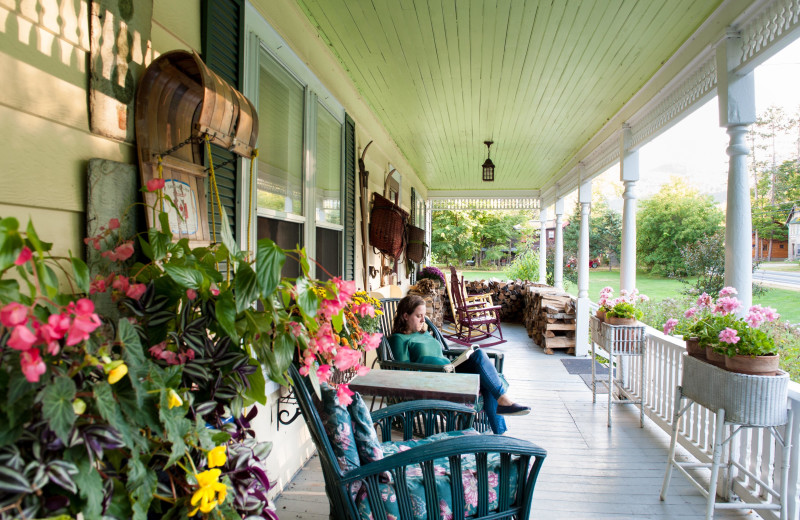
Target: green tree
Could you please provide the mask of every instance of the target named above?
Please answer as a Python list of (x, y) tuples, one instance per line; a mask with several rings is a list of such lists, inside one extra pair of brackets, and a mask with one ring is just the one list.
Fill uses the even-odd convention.
[[(605, 198), (599, 197), (592, 201), (589, 224), (589, 258), (601, 257), (608, 263), (611, 257), (619, 259), (621, 248), (621, 215), (610, 208)], [(564, 230), (564, 243), (565, 259), (577, 258), (580, 230), (580, 204), (576, 203), (573, 213), (568, 217), (569, 223)]]
[(704, 237), (712, 236), (719, 231), (722, 226), (724, 215), (710, 196), (700, 194), (681, 179), (673, 177), (657, 194), (650, 198), (642, 201), (637, 217), (637, 253), (640, 263), (655, 274), (668, 275), (684, 275), (687, 271), (686, 263), (679, 253), (685, 246), (696, 243)]
[(474, 238), (473, 233), (477, 223), (469, 211), (437, 211), (432, 214), (432, 239), (431, 250), (434, 263), (448, 264), (455, 263), (463, 267), (465, 261), (471, 259), (480, 248)]

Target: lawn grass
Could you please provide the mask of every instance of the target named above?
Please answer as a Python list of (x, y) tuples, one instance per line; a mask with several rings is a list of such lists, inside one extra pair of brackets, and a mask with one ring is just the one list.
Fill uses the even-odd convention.
[(781, 261), (765, 262), (760, 263), (758, 267), (765, 270), (781, 271), (792, 272), (800, 272), (800, 262), (794, 261), (793, 262)]
[[(788, 320), (792, 323), (800, 323), (800, 292), (786, 289), (769, 288), (766, 293), (753, 299), (753, 303), (773, 307), (781, 314), (781, 318)], [(653, 300), (657, 301), (667, 298), (681, 298), (686, 285), (677, 280), (653, 275), (640, 271), (637, 274), (637, 287), (641, 294), (645, 294)], [(611, 270), (602, 267), (590, 270), (589, 296), (592, 301), (596, 301), (602, 288), (609, 285), (614, 288), (617, 295), (620, 277), (619, 270), (615, 268)], [(490, 271), (464, 270), (462, 272), (466, 280), (487, 280), (491, 278), (506, 279), (505, 271)], [(568, 284), (566, 290), (573, 294), (577, 294), (577, 287), (573, 284)]]

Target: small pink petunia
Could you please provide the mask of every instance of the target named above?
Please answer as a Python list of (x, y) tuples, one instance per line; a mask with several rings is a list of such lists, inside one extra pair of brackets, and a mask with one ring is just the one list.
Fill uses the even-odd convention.
[(720, 341), (725, 343), (734, 344), (739, 343), (740, 339), (737, 335), (737, 331), (734, 329), (728, 327), (721, 331), (718, 336)]
[(20, 360), (21, 369), (27, 380), (32, 383), (38, 382), (41, 375), (45, 373), (46, 367), (42, 359), (38, 349), (29, 349), (21, 353)]
[(10, 336), (7, 342), (8, 346), (16, 350), (23, 351), (29, 350), (37, 341), (36, 335), (24, 325), (19, 325), (13, 328)]
[(147, 191), (152, 192), (159, 190), (164, 188), (165, 184), (164, 179), (156, 178), (149, 180), (146, 184)]
[(671, 334), (671, 333), (675, 328), (678, 323), (678, 320), (673, 318), (669, 318), (671, 319), (668, 319), (663, 328), (663, 333), (666, 335)]
[(19, 325), (24, 325), (28, 320), (28, 308), (17, 302), (11, 302), (0, 309), (0, 323), (5, 326), (10, 328)]
[(195, 289), (186, 289), (186, 294), (188, 299), (191, 301), (195, 300), (197, 297), (197, 293)]
[(32, 256), (32, 250), (26, 246), (24, 246), (21, 251), (14, 263), (15, 265), (20, 266), (31, 260)]

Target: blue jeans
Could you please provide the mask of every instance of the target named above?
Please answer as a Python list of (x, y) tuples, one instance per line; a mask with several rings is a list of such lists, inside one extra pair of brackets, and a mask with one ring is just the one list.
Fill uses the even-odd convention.
[(484, 351), (478, 349), (463, 363), (456, 367), (456, 372), (478, 374), (480, 378), (480, 390), (484, 403), (484, 409), (492, 430), (494, 434), (503, 434), (507, 429), (504, 417), (497, 414), (498, 401), (499, 397), (505, 393), (503, 386), (493, 363), (488, 357)]

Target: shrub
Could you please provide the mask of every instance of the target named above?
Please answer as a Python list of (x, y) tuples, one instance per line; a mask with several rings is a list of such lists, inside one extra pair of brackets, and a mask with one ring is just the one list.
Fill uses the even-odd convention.
[(518, 279), (532, 281), (537, 281), (539, 278), (539, 255), (538, 251), (530, 250), (526, 250), (515, 258), (506, 271), (506, 275), (511, 279)]

